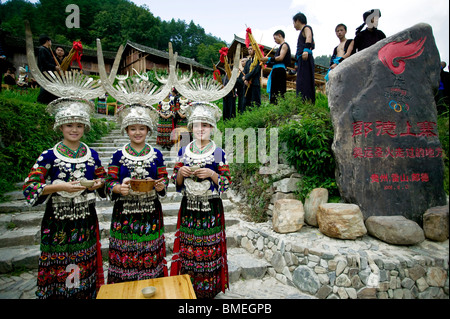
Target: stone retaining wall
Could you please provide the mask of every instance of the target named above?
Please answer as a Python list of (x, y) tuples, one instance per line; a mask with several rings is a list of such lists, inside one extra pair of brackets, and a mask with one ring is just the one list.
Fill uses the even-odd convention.
[(268, 268), (268, 273), (282, 282), (296, 287), (301, 291), (325, 299), (449, 299), (449, 279), (448, 240), (443, 243), (438, 243), (427, 241), (418, 246), (408, 247), (389, 245), (367, 235), (358, 240), (341, 240), (329, 238), (321, 234), (316, 228), (305, 226), (298, 232), (290, 234), (279, 234), (271, 230), (271, 222), (264, 224), (249, 223), (243, 227), (237, 239), (241, 246), (254, 255), (269, 262), (273, 266)]

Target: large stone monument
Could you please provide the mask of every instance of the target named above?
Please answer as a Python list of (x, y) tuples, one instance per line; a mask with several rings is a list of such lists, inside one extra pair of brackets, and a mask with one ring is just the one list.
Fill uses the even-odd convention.
[(365, 219), (371, 216), (390, 216), (401, 215), (422, 225), (422, 216), (429, 207), (446, 205), (446, 197), (443, 187), (443, 151), (438, 137), (436, 105), (434, 99), (434, 91), (439, 83), (440, 58), (431, 28), (428, 24), (418, 24), (379, 42), (347, 59), (330, 73), (327, 85), (327, 92), (334, 130), (333, 150), (337, 164), (337, 181), (341, 196), (347, 202), (359, 205)]

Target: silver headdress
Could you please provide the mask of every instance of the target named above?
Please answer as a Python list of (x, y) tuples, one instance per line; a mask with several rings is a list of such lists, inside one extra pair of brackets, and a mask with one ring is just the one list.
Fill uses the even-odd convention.
[(217, 127), (217, 123), (222, 116), (222, 111), (214, 104), (207, 102), (192, 102), (187, 110), (186, 114), (188, 118), (188, 128), (191, 132), (194, 123), (207, 123), (211, 125), (215, 130)]
[[(90, 130), (90, 117), (93, 113), (94, 107), (93, 103), (89, 101), (105, 94), (105, 90), (98, 81), (94, 81), (91, 77), (82, 74), (75, 70), (62, 72), (56, 72), (46, 71), (42, 73), (38, 68), (35, 57), (31, 29), (28, 21), (25, 21), (26, 35), (26, 49), (28, 62), (31, 74), (38, 83), (42, 87), (49, 92), (60, 97), (48, 104), (47, 111), (55, 117), (54, 129), (57, 130), (62, 124), (75, 123), (82, 123), (86, 125), (86, 130)], [(116, 58), (111, 72), (110, 77), (115, 78), (120, 61), (120, 57), (123, 47)]]
[(205, 122), (216, 128), (216, 123), (222, 117), (222, 112), (216, 105), (210, 102), (219, 100), (225, 96), (234, 88), (238, 75), (239, 70), (240, 44), (238, 44), (234, 59), (234, 66), (230, 80), (225, 87), (213, 79), (202, 78), (198, 80), (186, 81), (183, 78), (183, 81), (176, 81), (174, 85), (175, 89), (184, 97), (193, 101), (190, 105), (187, 113), (188, 119), (188, 127), (191, 131), (194, 122)]
[(146, 125), (149, 129), (151, 134), (155, 129), (155, 125), (157, 122), (158, 115), (155, 109), (152, 105), (158, 102), (169, 94), (173, 80), (170, 74), (166, 82), (163, 86), (158, 89), (153, 83), (148, 81), (148, 77), (141, 75), (135, 78), (126, 76), (122, 78), (119, 84), (115, 86), (113, 84), (113, 78), (107, 77), (105, 67), (101, 43), (100, 39), (97, 39), (97, 52), (100, 76), (104, 89), (113, 97), (118, 101), (125, 105), (119, 109), (116, 115), (118, 122), (121, 126), (121, 132), (124, 133), (127, 126), (135, 124), (141, 124)]
[(141, 77), (124, 79), (122, 85), (114, 87), (113, 83), (114, 78), (107, 78), (104, 61), (101, 42), (100, 39), (97, 39), (97, 52), (99, 67), (99, 71), (102, 84), (105, 90), (118, 101), (129, 106), (137, 104), (142, 105), (150, 106), (158, 102), (167, 97), (170, 92), (174, 79), (175, 72), (169, 72), (169, 76), (162, 87), (158, 88), (151, 82), (147, 81)]
[(189, 99), (182, 96), (179, 99), (180, 106), (180, 110), (179, 111), (184, 115), (186, 115), (187, 112), (190, 107), (190, 101)]
[(46, 111), (55, 117), (54, 130), (58, 130), (59, 127), (64, 124), (75, 123), (81, 123), (85, 125), (85, 131), (87, 132), (91, 129), (90, 117), (94, 111), (94, 106), (92, 102), (79, 98), (60, 98), (50, 103), (47, 107)]
[(155, 129), (156, 117), (158, 116), (156, 112), (153, 107), (135, 104), (136, 105), (127, 106), (121, 109), (116, 116), (121, 128), (121, 133), (124, 134), (126, 129), (129, 125), (133, 125), (137, 124), (146, 125), (149, 129), (149, 134), (150, 136)]

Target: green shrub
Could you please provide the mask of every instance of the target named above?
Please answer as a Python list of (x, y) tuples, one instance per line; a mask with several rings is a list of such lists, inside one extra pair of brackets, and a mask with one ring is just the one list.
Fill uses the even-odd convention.
[[(239, 128), (244, 131), (249, 128), (266, 128), (268, 134), (270, 128), (279, 128), (279, 143), (278, 147), (280, 154), (285, 157), (289, 164), (296, 168), (298, 172), (304, 176), (302, 185), (299, 185), (299, 198), (303, 200), (310, 191), (317, 187), (324, 187), (328, 189), (332, 196), (338, 196), (334, 173), (335, 164), (331, 149), (331, 145), (333, 138), (333, 131), (326, 96), (321, 94), (317, 95), (316, 105), (305, 103), (291, 91), (286, 93), (285, 97), (279, 99), (277, 105), (270, 104), (267, 99), (263, 99), (261, 106), (251, 108), (237, 117), (218, 124), (218, 129), (224, 133), (226, 128)], [(246, 214), (255, 222), (262, 222), (267, 220), (266, 211), (270, 202), (270, 198), (268, 190), (273, 181), (271, 176), (262, 176), (258, 174), (261, 163), (231, 163), (230, 167), (233, 183), (243, 186), (246, 191), (248, 202), (248, 208)], [(266, 154), (270, 154), (270, 143), (266, 142)], [(248, 146), (245, 150), (244, 158), (248, 159)]]
[(449, 153), (450, 155), (449, 148), (449, 105), (443, 105), (443, 108), (447, 110), (438, 115), (438, 129), (439, 137), (442, 147), (443, 151), (444, 169), (444, 188), (448, 196), (449, 193)]
[(300, 109), (298, 115), (298, 119), (290, 121), (282, 126), (280, 130), (280, 142), (287, 144), (284, 152), (285, 156), (290, 165), (294, 166), (297, 171), (303, 175), (302, 183), (299, 188), (299, 199), (303, 201), (311, 190), (315, 188), (322, 187), (328, 189), (330, 196), (338, 196), (337, 186), (335, 180), (335, 170), (336, 166), (331, 148), (334, 134), (328, 107), (321, 98), (317, 101), (315, 106), (304, 104)]

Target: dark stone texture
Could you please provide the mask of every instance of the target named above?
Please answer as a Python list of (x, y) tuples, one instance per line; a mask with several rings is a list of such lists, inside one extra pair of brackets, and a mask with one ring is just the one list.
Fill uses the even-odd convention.
[(426, 238), (436, 241), (442, 242), (446, 240), (449, 236), (449, 205), (445, 205), (447, 206), (433, 207), (427, 210), (423, 216), (423, 227)]
[(359, 205), (365, 219), (371, 216), (390, 216), (401, 215), (416, 222), (422, 227), (422, 216), (429, 207), (446, 205), (446, 197), (443, 187), (444, 171), (443, 167), (442, 148), (438, 137), (436, 105), (434, 99), (434, 92), (439, 83), (440, 59), (431, 28), (428, 24), (418, 24), (379, 42), (347, 59), (330, 73), (327, 85), (327, 92), (334, 130), (333, 150), (337, 164), (336, 178), (341, 197), (347, 202)]

